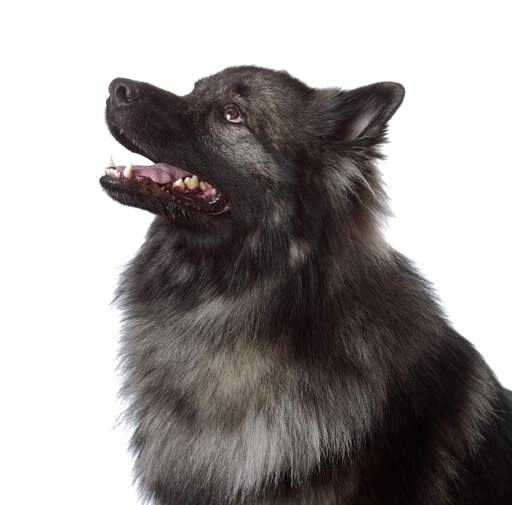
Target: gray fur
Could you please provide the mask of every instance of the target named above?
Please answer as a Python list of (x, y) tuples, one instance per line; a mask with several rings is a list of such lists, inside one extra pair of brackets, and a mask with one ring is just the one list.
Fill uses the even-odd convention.
[[(117, 298), (124, 315), (121, 359), (124, 397), (129, 405), (124, 419), (133, 427), (132, 449), (135, 457), (135, 475), (142, 495), (160, 505), (475, 505), (512, 503), (512, 484), (505, 477), (512, 475), (512, 404), (479, 353), (451, 327), (428, 283), (419, 275), (409, 261), (386, 244), (380, 227), (389, 210), (375, 163), (389, 120), (403, 99), (403, 87), (389, 82), (352, 90), (314, 90), (285, 73), (250, 67), (231, 68), (198, 82), (191, 94), (181, 98), (149, 85), (122, 80), (123, 86), (136, 88), (143, 97), (138, 103), (110, 104), (106, 115), (112, 132), (121, 142), (154, 160), (181, 165), (219, 186), (230, 197), (230, 213), (214, 216), (108, 190), (115, 199), (161, 214), (153, 223), (142, 248), (123, 274)], [(227, 125), (218, 113), (226, 103), (239, 103), (247, 117), (244, 125)]]

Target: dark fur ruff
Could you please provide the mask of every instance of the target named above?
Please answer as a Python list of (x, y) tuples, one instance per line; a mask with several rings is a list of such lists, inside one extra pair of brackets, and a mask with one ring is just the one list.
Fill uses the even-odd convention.
[[(125, 316), (121, 355), (128, 423), (134, 428), (132, 443), (136, 476), (143, 496), (161, 505), (342, 505), (503, 505), (512, 503), (512, 407), (510, 399), (475, 349), (451, 328), (428, 285), (406, 258), (390, 248), (382, 239), (378, 222), (386, 212), (385, 198), (375, 164), (388, 121), (403, 100), (403, 88), (390, 82), (349, 91), (311, 89), (283, 72), (240, 66), (199, 81), (191, 94), (182, 98), (138, 82), (145, 98), (136, 108), (106, 111), (112, 133), (128, 147), (153, 159), (186, 167), (222, 188), (231, 202), (231, 212), (214, 217), (174, 207), (155, 209), (150, 204), (113, 193), (113, 198), (163, 214), (154, 220), (144, 245), (124, 273), (117, 296)], [(227, 124), (217, 112), (227, 103), (239, 103), (247, 120), (245, 125)]]

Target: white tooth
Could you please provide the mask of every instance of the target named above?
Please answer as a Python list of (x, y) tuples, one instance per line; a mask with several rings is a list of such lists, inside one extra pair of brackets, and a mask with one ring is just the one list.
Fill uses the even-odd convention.
[(173, 187), (177, 187), (181, 189), (183, 189), (185, 188), (185, 184), (181, 177), (173, 183)]
[(184, 184), (190, 189), (191, 179), (190, 177), (186, 177), (184, 180)]
[(131, 162), (124, 170), (123, 172), (123, 176), (126, 178), (131, 178), (133, 175), (133, 165)]
[(187, 186), (190, 188), (188, 189), (196, 189), (199, 185), (199, 180), (197, 176), (195, 175), (194, 175), (190, 178), (190, 182)]
[(112, 156), (110, 156), (109, 166), (108, 164), (107, 168), (115, 168), (116, 166), (112, 158)]
[(206, 190), (208, 186), (206, 182), (202, 181), (200, 181), (199, 184), (199, 188), (203, 191), (205, 191)]

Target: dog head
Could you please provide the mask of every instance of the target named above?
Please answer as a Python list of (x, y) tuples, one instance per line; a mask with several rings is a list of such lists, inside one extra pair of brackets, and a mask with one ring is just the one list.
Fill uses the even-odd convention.
[(178, 96), (146, 83), (118, 78), (111, 82), (106, 112), (107, 124), (114, 137), (127, 148), (150, 159), (155, 164), (147, 166), (109, 166), (100, 182), (110, 196), (122, 203), (138, 207), (163, 216), (177, 229), (186, 229), (188, 233), (235, 230), (244, 234), (258, 228), (274, 229), (285, 228), (284, 223), (299, 229), (319, 230), (326, 219), (364, 222), (364, 214), (382, 208), (381, 189), (371, 160), (379, 155), (376, 147), (384, 141), (387, 123), (402, 101), (405, 92), (401, 85), (388, 82), (375, 84), (349, 91), (334, 89), (313, 89), (286, 73), (248, 66), (230, 68), (198, 81), (189, 95)]

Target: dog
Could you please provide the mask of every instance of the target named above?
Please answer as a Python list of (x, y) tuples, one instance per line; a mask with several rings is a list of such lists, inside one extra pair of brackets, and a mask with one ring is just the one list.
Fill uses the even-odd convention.
[(124, 315), (120, 354), (122, 395), (128, 405), (124, 418), (133, 431), (134, 474), (143, 499), (159, 505), (503, 505), (512, 503), (512, 395), (497, 380), (475, 348), (452, 328), (431, 288), (408, 259), (386, 244), (380, 229), (389, 209), (377, 165), (389, 121), (404, 99), (404, 87), (394, 82), (383, 82), (350, 90), (314, 89), (285, 72), (250, 66), (232, 67), (198, 81), (189, 95), (178, 96), (146, 83), (117, 77), (110, 85), (105, 117), (111, 134), (125, 147), (150, 159), (153, 165), (109, 165), (99, 182), (113, 200), (157, 214), (142, 246), (121, 277), (116, 299)]

